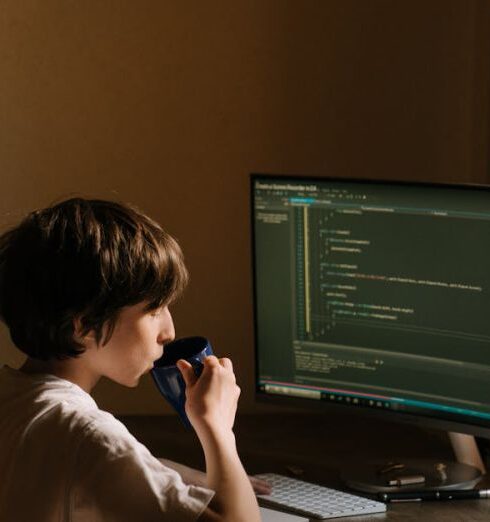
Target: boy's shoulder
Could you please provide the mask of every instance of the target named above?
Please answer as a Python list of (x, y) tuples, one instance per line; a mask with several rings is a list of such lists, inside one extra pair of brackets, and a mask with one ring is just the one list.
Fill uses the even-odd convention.
[(34, 437), (43, 439), (50, 438), (53, 442), (79, 444), (83, 442), (90, 446), (97, 446), (113, 453), (126, 450), (138, 443), (123, 424), (108, 412), (101, 410), (91, 396), (75, 384), (54, 376), (28, 375), (4, 366), (0, 371), (0, 413), (5, 422), (8, 419), (10, 433), (16, 432), (23, 437), (28, 438)]
[[(110, 413), (99, 408), (94, 399), (85, 392), (71, 389), (64, 392), (62, 400), (50, 404), (52, 411), (48, 414), (61, 431), (78, 442), (79, 447), (115, 456), (133, 449), (140, 444), (130, 433), (124, 424)], [(44, 398), (51, 402), (50, 393), (44, 393)]]

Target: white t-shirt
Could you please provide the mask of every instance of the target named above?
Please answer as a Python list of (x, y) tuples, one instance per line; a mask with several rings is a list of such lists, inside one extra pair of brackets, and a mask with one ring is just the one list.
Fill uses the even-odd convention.
[(100, 522), (132, 521), (145, 522), (159, 521), (184, 522), (196, 520), (212, 498), (214, 492), (204, 488), (185, 485), (179, 474), (165, 466), (128, 432), (125, 426), (110, 414), (99, 409), (92, 397), (75, 384), (51, 375), (29, 375), (5, 366), (0, 369), (0, 521), (18, 522)]

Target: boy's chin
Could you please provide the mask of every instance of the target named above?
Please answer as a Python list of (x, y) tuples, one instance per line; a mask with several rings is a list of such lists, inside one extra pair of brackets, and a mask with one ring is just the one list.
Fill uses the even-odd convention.
[(125, 387), (134, 388), (138, 386), (142, 377), (150, 372), (150, 368), (137, 375), (129, 375), (121, 376), (117, 379), (114, 378), (110, 379)]
[(138, 376), (133, 379), (129, 379), (119, 380), (115, 381), (120, 385), (129, 388), (133, 388), (137, 387), (140, 381), (141, 376)]
[(132, 381), (127, 383), (129, 384), (125, 385), (130, 388), (134, 388), (138, 386), (140, 382), (141, 376), (141, 375), (137, 377)]

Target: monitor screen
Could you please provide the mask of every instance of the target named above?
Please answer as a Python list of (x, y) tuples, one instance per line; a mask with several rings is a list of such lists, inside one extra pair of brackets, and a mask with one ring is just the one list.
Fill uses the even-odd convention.
[(333, 403), (347, 408), (449, 423), (473, 433), (490, 429), (490, 190), (484, 186), (438, 185), (264, 175), (252, 175), (252, 204), (256, 348), (256, 383), (258, 396), (299, 398), (325, 406)]

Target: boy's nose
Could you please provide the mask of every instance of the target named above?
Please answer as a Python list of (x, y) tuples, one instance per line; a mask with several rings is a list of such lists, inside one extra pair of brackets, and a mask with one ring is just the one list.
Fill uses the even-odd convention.
[(166, 332), (163, 336), (162, 334), (162, 340), (161, 344), (166, 344), (174, 340), (175, 338), (175, 331), (173, 327), (172, 327), (171, 331)]
[(158, 340), (159, 344), (164, 344), (173, 341), (175, 338), (175, 330), (174, 326), (173, 319), (167, 307), (163, 313), (163, 323), (160, 331)]

